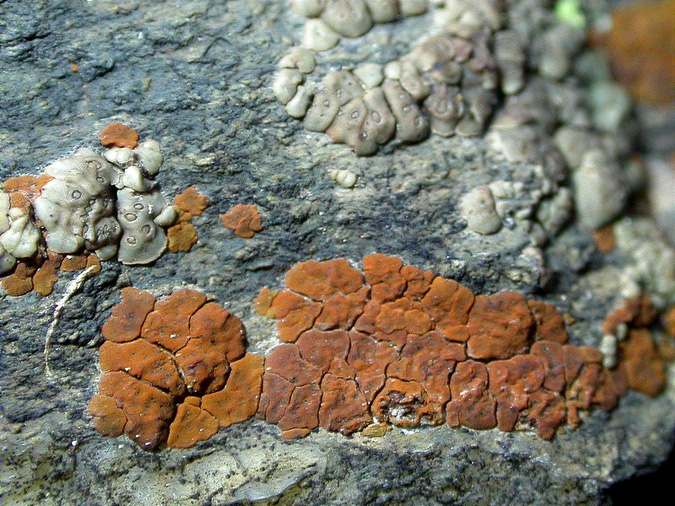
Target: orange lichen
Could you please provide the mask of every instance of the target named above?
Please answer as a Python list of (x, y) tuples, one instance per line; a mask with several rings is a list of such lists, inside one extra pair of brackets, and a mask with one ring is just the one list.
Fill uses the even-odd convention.
[(74, 272), (83, 270), (87, 267), (88, 255), (68, 255), (63, 258), (60, 267), (61, 272)]
[(99, 139), (101, 144), (105, 147), (114, 147), (135, 149), (138, 144), (139, 136), (137, 131), (130, 127), (119, 123), (113, 123), (109, 124), (99, 132)]
[[(278, 337), (285, 342), (272, 349), (266, 360), (257, 416), (279, 426), (285, 438), (303, 437), (318, 427), (345, 434), (387, 425), (410, 427), (447, 422), (451, 426), (510, 431), (532, 426), (543, 439), (551, 439), (562, 424), (577, 425), (580, 421), (579, 411), (596, 407), (611, 411), (628, 387), (653, 395), (663, 388), (663, 367), (650, 334), (632, 334), (622, 345), (620, 365), (613, 371), (603, 368), (603, 355), (594, 347), (569, 345), (565, 319), (554, 305), (512, 292), (476, 296), (462, 284), (404, 264), (400, 259), (375, 253), (364, 258), (362, 273), (345, 259), (302, 262), (292, 267), (285, 276), (286, 287), (278, 292), (263, 288), (255, 303), (258, 314), (277, 320)], [(648, 298), (641, 297), (628, 301), (609, 318), (609, 327), (622, 323), (643, 327), (652, 323), (656, 315)]]
[(178, 252), (189, 252), (198, 241), (198, 236), (197, 231), (193, 224), (188, 222), (180, 222), (167, 229), (168, 245), (168, 250), (175, 253)]
[(58, 278), (58, 271), (61, 264), (62, 258), (60, 255), (50, 253), (48, 258), (44, 262), (37, 270), (32, 279), (33, 283), (33, 290), (37, 293), (43, 296), (47, 296), (51, 294)]
[(168, 249), (172, 252), (189, 252), (198, 241), (198, 236), (197, 229), (191, 222), (194, 217), (202, 215), (208, 204), (208, 197), (199, 193), (198, 189), (194, 186), (191, 186), (175, 197), (174, 205), (178, 213), (178, 222), (167, 229), (168, 245)]
[(260, 215), (256, 206), (249, 204), (237, 204), (225, 213), (220, 216), (224, 226), (234, 232), (238, 236), (242, 238), (251, 238), (263, 229)]
[(601, 43), (606, 47), (614, 73), (619, 82), (625, 86), (635, 98), (652, 104), (669, 104), (675, 100), (675, 66), (672, 61), (675, 50), (675, 0), (663, 0), (654, 2), (638, 2), (633, 5), (625, 5), (613, 10), (612, 27), (609, 33), (599, 37)]
[(194, 217), (201, 216), (208, 206), (209, 198), (199, 192), (196, 186), (191, 186), (175, 197), (174, 204), (178, 211), (179, 215), (179, 222), (185, 222), (189, 221)]
[(15, 297), (25, 295), (33, 290), (33, 282), (32, 278), (37, 269), (33, 264), (23, 261), (18, 261), (13, 273), (3, 278), (0, 282), (1, 285), (7, 294)]
[(597, 248), (600, 252), (605, 254), (611, 252), (615, 248), (616, 242), (614, 234), (613, 225), (607, 225), (596, 230), (592, 233), (593, 239), (595, 243)]
[(219, 305), (207, 301), (204, 295), (193, 290), (182, 289), (157, 302), (151, 294), (132, 288), (122, 290), (122, 302), (113, 308), (112, 314), (101, 330), (106, 340), (100, 350), (101, 377), (98, 394), (91, 400), (89, 409), (98, 431), (106, 436), (117, 436), (124, 432), (144, 449), (152, 449), (162, 444), (176, 448), (190, 447), (211, 437), (218, 429), (250, 418), (257, 410), (263, 376), (263, 358), (245, 353), (244, 333), (240, 321)]

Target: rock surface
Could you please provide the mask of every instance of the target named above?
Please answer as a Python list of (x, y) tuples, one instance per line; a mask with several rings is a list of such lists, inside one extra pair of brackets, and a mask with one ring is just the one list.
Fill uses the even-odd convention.
[[(166, 196), (196, 184), (210, 205), (190, 222), (199, 232), (199, 241), (186, 253), (166, 254), (150, 266), (132, 267), (104, 261), (100, 275), (78, 283), (78, 273), (61, 273), (51, 296), (0, 297), (0, 449), (0, 499), (7, 504), (228, 504), (273, 501), (289, 504), (452, 503), (576, 504), (605, 502), (611, 486), (660, 464), (674, 444), (675, 381), (670, 370), (668, 391), (653, 400), (632, 391), (612, 413), (593, 412), (578, 429), (561, 432), (550, 443), (531, 434), (449, 428), (373, 430), (349, 438), (322, 430), (290, 443), (280, 438), (277, 427), (253, 420), (228, 427), (194, 448), (146, 453), (127, 440), (101, 437), (86, 407), (96, 391), (101, 328), (126, 286), (151, 291), (159, 299), (185, 286), (199, 288), (239, 318), (247, 330), (249, 352), (265, 354), (277, 340), (273, 323), (257, 314), (252, 301), (263, 286), (276, 288), (290, 266), (314, 258), (360, 258), (375, 251), (401, 256), (406, 262), (462, 282), (477, 294), (511, 290), (554, 302), (577, 322), (569, 328), (573, 345), (600, 345), (602, 320), (633, 282), (656, 282), (663, 301), (673, 303), (667, 254), (657, 273), (646, 257), (664, 248), (641, 221), (623, 223), (614, 253), (598, 253), (588, 232), (572, 222), (542, 250), (532, 250), (533, 230), (507, 215), (499, 232), (486, 237), (469, 231), (458, 207), (462, 196), (478, 186), (518, 181), (526, 193), (539, 185), (529, 162), (506, 160), (481, 139), (433, 136), (419, 145), (385, 146), (373, 158), (357, 158), (344, 146), (327, 144), (323, 134), (310, 134), (279, 105), (271, 90), (276, 64), (302, 36), (303, 18), (291, 14), (286, 2), (266, 0), (111, 1), (83, 2), (6, 0), (0, 3), (0, 108), (4, 113), (0, 131), (0, 180), (24, 174), (38, 175), (42, 167), (82, 146), (96, 146), (98, 131), (111, 122), (130, 125), (144, 137), (160, 140), (164, 159), (159, 181)], [(328, 58), (341, 64), (392, 60), (408, 52), (428, 27), (423, 16), (376, 27), (362, 39), (343, 41)], [(264, 216), (264, 229), (250, 239), (241, 239), (222, 226), (219, 216), (241, 202), (256, 206)], [(359, 178), (352, 189), (336, 186), (328, 172), (347, 169)], [(185, 401), (180, 420), (188, 426), (200, 417), (198, 407)], [(396, 290), (396, 281), (383, 274), (381, 296)], [(404, 273), (411, 279), (424, 286), (424, 271)], [(297, 402), (315, 402), (316, 394), (308, 389)], [(630, 245), (631, 237), (639, 237), (640, 255)], [(326, 390), (335, 390), (341, 379), (334, 376)], [(51, 343), (45, 355), (45, 335), (51, 327)], [(500, 218), (505, 199), (496, 195)], [(120, 431), (113, 416), (108, 432)], [(336, 320), (350, 314), (335, 312)]]

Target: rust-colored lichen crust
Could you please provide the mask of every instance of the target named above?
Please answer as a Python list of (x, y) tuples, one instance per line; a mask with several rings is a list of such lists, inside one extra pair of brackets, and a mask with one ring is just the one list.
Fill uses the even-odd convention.
[(178, 215), (178, 219), (176, 223), (167, 229), (168, 245), (169, 252), (189, 252), (198, 240), (198, 235), (196, 227), (192, 223), (192, 219), (203, 214), (208, 205), (209, 200), (206, 196), (201, 194), (195, 186), (191, 186), (175, 197), (174, 205)]
[(99, 132), (99, 142), (105, 147), (114, 147), (134, 149), (138, 145), (139, 135), (137, 131), (132, 128), (120, 123), (110, 123)]
[(611, 411), (628, 387), (652, 396), (660, 392), (665, 382), (663, 361), (647, 329), (657, 316), (646, 297), (629, 301), (605, 322), (605, 332), (624, 322), (631, 328), (619, 352), (619, 365), (611, 370), (603, 367), (603, 355), (596, 348), (570, 345), (564, 318), (553, 305), (512, 292), (478, 295), (459, 283), (404, 264), (399, 258), (374, 253), (363, 258), (363, 271), (344, 259), (302, 262), (290, 268), (285, 279), (286, 288), (277, 292), (264, 287), (255, 302), (257, 313), (276, 320), (280, 343), (267, 355), (257, 416), (279, 426), (285, 438), (303, 437), (318, 427), (346, 434), (391, 424), (405, 428), (444, 424), (479, 429), (510, 431), (531, 427), (543, 439), (551, 439), (562, 424), (579, 425), (582, 411), (597, 407)]
[(102, 373), (98, 392), (89, 403), (89, 410), (99, 433), (113, 437), (125, 434), (144, 449), (153, 449), (163, 444), (176, 448), (186, 448), (209, 438), (221, 428), (246, 420), (256, 413), (262, 384), (263, 358), (246, 352), (244, 332), (240, 321), (216, 303), (209, 302), (204, 294), (195, 290), (181, 289), (158, 301), (148, 292), (129, 287), (122, 290), (122, 301), (113, 308), (112, 314), (101, 329), (105, 340), (100, 349), (100, 365)]
[(251, 204), (237, 204), (227, 211), (225, 214), (221, 215), (221, 219), (225, 227), (233, 231), (235, 235), (247, 239), (252, 237), (263, 229), (261, 222), (261, 217), (256, 206)]

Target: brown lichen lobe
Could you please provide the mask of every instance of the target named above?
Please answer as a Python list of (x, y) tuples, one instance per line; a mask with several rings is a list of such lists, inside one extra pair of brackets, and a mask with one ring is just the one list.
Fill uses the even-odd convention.
[(121, 300), (101, 330), (106, 340), (100, 350), (100, 365), (103, 372), (97, 395), (91, 400), (89, 409), (99, 433), (113, 437), (124, 433), (144, 449), (153, 449), (164, 444), (170, 447), (187, 448), (209, 438), (221, 428), (250, 418), (257, 410), (262, 381), (263, 357), (245, 353), (245, 338), (241, 322), (219, 305), (208, 301), (203, 294), (194, 290), (182, 289), (158, 301), (149, 293), (133, 288), (124, 288)]

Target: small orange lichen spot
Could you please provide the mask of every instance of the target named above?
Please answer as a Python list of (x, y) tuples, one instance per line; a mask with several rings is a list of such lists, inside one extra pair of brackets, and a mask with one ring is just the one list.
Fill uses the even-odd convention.
[(61, 272), (74, 272), (83, 270), (87, 267), (88, 257), (87, 255), (68, 255), (63, 258), (60, 267)]
[(198, 240), (198, 236), (196, 228), (189, 222), (180, 222), (167, 229), (168, 245), (168, 250), (175, 253), (178, 252), (189, 252)]
[(324, 300), (330, 296), (337, 293), (347, 294), (355, 292), (363, 286), (364, 282), (362, 274), (350, 265), (346, 259), (334, 259), (336, 260), (318, 261), (311, 260), (294, 265), (287, 273), (285, 277), (286, 286), (293, 291), (316, 300)]
[(130, 287), (122, 288), (121, 295), (122, 301), (113, 308), (111, 317), (105, 322), (102, 328), (102, 334), (108, 340), (114, 342), (127, 342), (136, 339), (140, 334), (142, 325), (149, 313), (153, 310), (155, 303), (155, 298), (149, 293)]
[(174, 420), (171, 424), (167, 441), (167, 446), (171, 448), (188, 448), (208, 439), (214, 435), (219, 429), (218, 421), (210, 414), (205, 410), (190, 403), (184, 402), (178, 406), (176, 416)]
[(613, 225), (610, 224), (594, 231), (592, 235), (597, 248), (601, 253), (608, 253), (612, 251), (615, 247), (616, 243), (614, 234)]
[(191, 186), (175, 197), (174, 204), (178, 209), (180, 217), (180, 222), (190, 221), (193, 217), (202, 215), (204, 211), (208, 206), (209, 198), (199, 192), (196, 186)]
[(13, 273), (3, 278), (0, 283), (8, 295), (16, 297), (24, 295), (33, 290), (33, 282), (32, 278), (36, 271), (36, 267), (25, 262), (19, 261)]
[(79, 66), (78, 64), (73, 62), (74, 63), (70, 63), (70, 68), (71, 72), (76, 73), (80, 72), (79, 71)]
[(50, 253), (47, 260), (41, 265), (33, 276), (33, 288), (35, 292), (43, 296), (47, 296), (51, 294), (58, 277), (58, 270), (61, 263), (62, 257), (57, 254)]
[(169, 350), (174, 352), (186, 345), (189, 338), (189, 319), (206, 301), (206, 296), (194, 290), (182, 289), (176, 291), (168, 297), (157, 302), (154, 310), (147, 317), (142, 327), (141, 336), (151, 342), (156, 343)]
[(233, 207), (224, 214), (220, 216), (225, 227), (231, 230), (238, 236), (242, 238), (252, 238), (258, 232), (262, 230), (261, 218), (256, 206), (247, 204), (238, 204)]
[(94, 254), (87, 256), (85, 267), (86, 269), (92, 268), (92, 273), (96, 273), (96, 274), (100, 273), (102, 267), (101, 262), (98, 256)]
[(527, 302), (534, 318), (536, 326), (536, 339), (541, 339), (556, 342), (562, 344), (566, 344), (568, 337), (564, 319), (553, 305), (540, 301), (531, 300)]
[(133, 149), (138, 145), (139, 135), (137, 131), (130, 127), (119, 123), (111, 123), (104, 128), (99, 134), (99, 140), (104, 147), (116, 147)]
[(664, 363), (658, 354), (649, 331), (645, 329), (630, 330), (628, 339), (620, 345), (623, 356), (623, 362), (629, 387), (652, 397), (658, 395), (664, 388), (666, 380)]
[(123, 433), (127, 420), (122, 409), (119, 408), (114, 398), (99, 394), (94, 396), (90, 401), (88, 406), (89, 414), (93, 417), (96, 430), (101, 434), (108, 437), (117, 437)]

